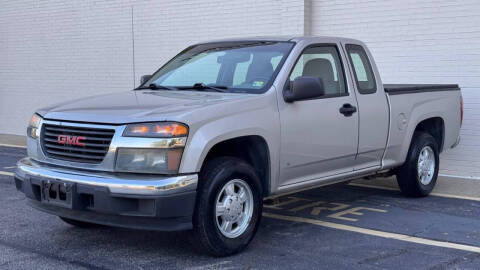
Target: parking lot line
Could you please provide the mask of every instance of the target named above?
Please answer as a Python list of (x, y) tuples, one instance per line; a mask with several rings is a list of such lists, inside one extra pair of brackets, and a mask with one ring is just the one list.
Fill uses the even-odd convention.
[(26, 148), (26, 146), (19, 145), (7, 144), (0, 143), (0, 146), (9, 147), (22, 148)]
[(2, 171), (0, 171), (0, 175), (14, 176), (14, 173), (10, 172)]
[(470, 176), (461, 176), (457, 175), (443, 174), (438, 174), (438, 176), (445, 177), (461, 179), (476, 180), (480, 180), (480, 177)]
[[(480, 201), (480, 198), (476, 197), (463, 196), (457, 195), (447, 194), (433, 192), (429, 194), (432, 196), (440, 197), (457, 199), (468, 200), (476, 201)], [(391, 187), (378, 186), (374, 185), (370, 185), (358, 183), (350, 183), (347, 185), (354, 186), (367, 188), (378, 189), (395, 191), (399, 191), (399, 189)]]
[(263, 216), (266, 217), (281, 220), (311, 224), (333, 229), (335, 229), (352, 232), (368, 235), (396, 240), (413, 243), (426, 245), (431, 246), (454, 249), (471, 252), (480, 253), (480, 247), (441, 241), (434, 240), (401, 234), (382, 231), (369, 229), (347, 225), (323, 221), (321, 220), (306, 218), (302, 217), (281, 215), (277, 214), (263, 212)]

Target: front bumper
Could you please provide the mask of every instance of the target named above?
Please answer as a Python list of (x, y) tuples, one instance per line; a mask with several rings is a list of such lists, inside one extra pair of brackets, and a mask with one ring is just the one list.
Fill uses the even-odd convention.
[[(42, 211), (66, 218), (105, 225), (139, 229), (160, 230), (165, 231), (192, 229), (192, 217), (194, 209), (198, 176), (194, 174), (169, 177), (135, 174), (100, 173), (54, 166), (36, 162), (29, 158), (24, 158), (18, 162), (14, 177), (17, 189), (25, 194), (30, 200), (32, 206)], [(45, 193), (42, 188), (51, 182), (64, 184), (69, 186), (68, 206), (53, 203), (45, 199)]]

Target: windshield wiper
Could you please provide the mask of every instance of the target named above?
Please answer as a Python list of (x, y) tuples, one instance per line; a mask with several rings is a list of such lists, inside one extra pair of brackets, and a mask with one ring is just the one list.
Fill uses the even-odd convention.
[(160, 90), (178, 90), (174, 87), (172, 87), (160, 85), (154, 84), (153, 83), (148, 86), (149, 87), (145, 87), (137, 88), (138, 89), (143, 89)]
[(189, 89), (202, 90), (213, 90), (219, 92), (226, 92), (225, 90), (229, 88), (227, 86), (219, 85), (207, 85), (203, 83), (195, 83), (193, 86), (189, 87), (179, 87), (179, 89), (185, 90)]

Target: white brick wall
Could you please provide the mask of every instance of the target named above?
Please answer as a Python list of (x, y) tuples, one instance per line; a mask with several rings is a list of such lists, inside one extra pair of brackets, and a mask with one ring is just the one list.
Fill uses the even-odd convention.
[[(24, 134), (26, 123), (34, 109), (45, 105), (92, 94), (130, 90), (143, 74), (149, 74), (180, 50), (192, 43), (210, 39), (241, 36), (294, 34), (335, 35), (361, 39), (369, 45), (377, 61), (384, 82), (459, 83), (463, 89), (465, 104), (465, 119), (462, 131), (463, 141), (457, 149), (445, 153), (442, 158), (442, 174), (480, 175), (480, 107), (480, 5), (479, 0), (425, 0), (421, 1), (375, 0), (240, 0), (234, 1), (212, 0), (155, 1), (125, 0), (112, 1), (26, 0), (2, 0), (0, 4), (0, 133)], [(135, 50), (133, 50), (132, 29), (134, 38)]]
[[(69, 99), (101, 93), (130, 90), (138, 82), (141, 74), (150, 74), (179, 51), (192, 43), (210, 39), (241, 36), (272, 35), (286, 34), (302, 35), (304, 30), (303, 0), (265, 0), (225, 1), (221, 0), (147, 1), (134, 0), (112, 1), (76, 1), (2, 0), (0, 4), (0, 133), (17, 134), (24, 134), (27, 120), (36, 108)], [(135, 83), (133, 73), (132, 10), (135, 47)]]
[(480, 177), (480, 106), (480, 1), (476, 0), (356, 0), (326, 0), (324, 1), (313, 1), (311, 12), (312, 18), (311, 35), (330, 35), (357, 38), (367, 43), (375, 58), (384, 83), (457, 83), (461, 86), (465, 104), (464, 124), (461, 132), (462, 142), (457, 148), (442, 154), (441, 173), (445, 174)]
[(1, 1), (0, 14), (0, 133), (24, 134), (28, 118), (36, 108), (68, 99), (105, 92), (124, 90), (132, 87), (132, 64), (131, 17), (130, 6), (126, 1), (108, 4), (98, 1), (88, 3), (81, 1)]
[(151, 1), (134, 4), (134, 19), (136, 74), (137, 79), (143, 74), (149, 74), (184, 48), (196, 42), (227, 37), (236, 37), (289, 34), (298, 35), (303, 35), (303, 1), (273, 0), (252, 0), (236, 1), (202, 0), (200, 1)]

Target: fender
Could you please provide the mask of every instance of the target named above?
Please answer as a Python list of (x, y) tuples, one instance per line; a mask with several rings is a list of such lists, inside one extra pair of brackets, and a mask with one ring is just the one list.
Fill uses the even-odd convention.
[[(451, 102), (451, 92), (436, 92), (437, 98), (433, 99), (428, 93), (417, 93), (413, 103), (410, 95), (401, 95), (389, 96), (392, 111), (391, 116), (391, 121), (389, 129), (389, 143), (386, 150), (385, 159), (385, 168), (390, 168), (404, 163), (412, 140), (413, 134), (419, 123), (427, 119), (437, 117), (442, 119), (444, 123), (444, 146), (452, 145), (459, 134), (454, 134), (456, 129), (448, 124), (459, 122), (454, 118), (459, 116), (447, 112), (460, 111), (454, 106), (460, 106)], [(397, 128), (398, 120), (398, 116), (402, 113), (406, 116), (407, 126), (402, 129)]]
[[(270, 186), (273, 188), (278, 178), (279, 166), (279, 151), (280, 139), (278, 135), (279, 129), (279, 125), (278, 121), (272, 121), (272, 119), (278, 119), (273, 110), (261, 109), (247, 112), (237, 115), (231, 115), (200, 126), (193, 133), (189, 135), (180, 167), (180, 173), (186, 173), (199, 172), (208, 153), (218, 143), (231, 139), (240, 137), (253, 135), (262, 137), (267, 144), (270, 161), (270, 177), (271, 181)], [(240, 118), (249, 117), (250, 121), (241, 121)], [(238, 123), (249, 123), (248, 126), (239, 126)]]

